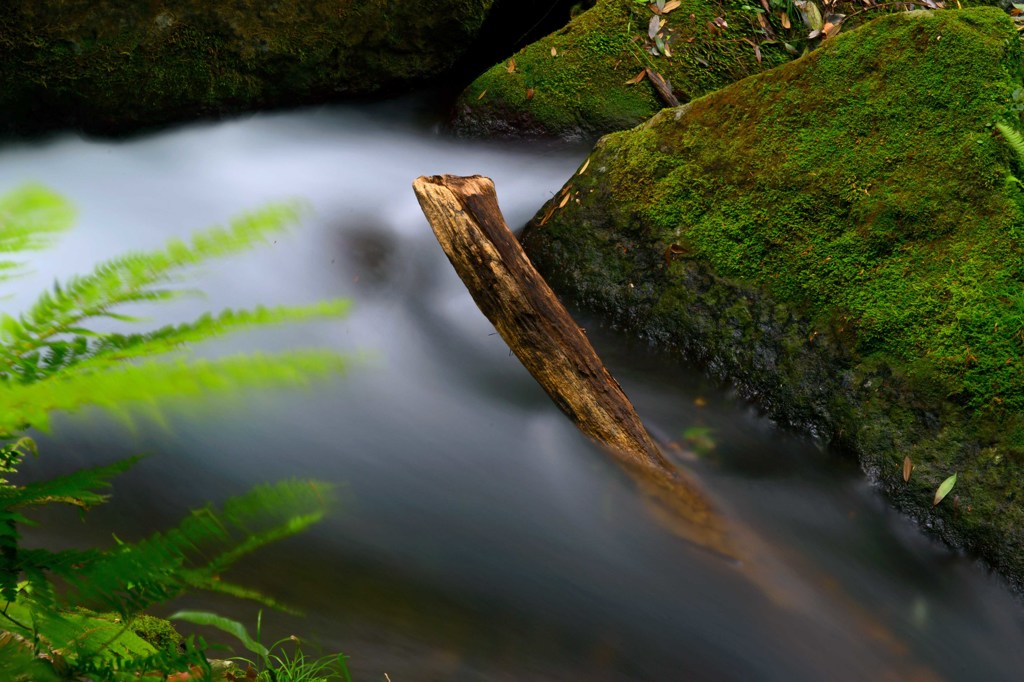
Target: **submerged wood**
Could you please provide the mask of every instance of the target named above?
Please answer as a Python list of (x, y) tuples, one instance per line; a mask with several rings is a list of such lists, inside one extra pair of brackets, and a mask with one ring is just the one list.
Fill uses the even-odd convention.
[(686, 477), (665, 458), (641, 422), (628, 398), (603, 364), (584, 333), (529, 260), (501, 214), (492, 180), (481, 176), (463, 177), (446, 175), (418, 178), (412, 186), (438, 241), (477, 304), (529, 372), (583, 433), (604, 448), (654, 502), (673, 530), (691, 542), (731, 558), (738, 558), (725, 521), (697, 484)]
[[(652, 503), (659, 518), (677, 535), (716, 554), (736, 560), (744, 575), (776, 604), (821, 618), (830, 616), (832, 606), (846, 614), (851, 625), (891, 656), (896, 679), (936, 682), (942, 678), (933, 671), (907, 657), (908, 646), (872, 613), (862, 608), (856, 599), (837, 588), (833, 578), (805, 565), (795, 572), (790, 564), (804, 564), (799, 555), (783, 562), (756, 534), (726, 518), (697, 483), (667, 461), (642, 424), (626, 395), (604, 366), (584, 334), (527, 257), (500, 212), (493, 183), (486, 177), (443, 176), (419, 177), (413, 184), (418, 200), (440, 244), (476, 302), (527, 369), (582, 432), (602, 446)], [(818, 589), (808, 590), (807, 582)]]

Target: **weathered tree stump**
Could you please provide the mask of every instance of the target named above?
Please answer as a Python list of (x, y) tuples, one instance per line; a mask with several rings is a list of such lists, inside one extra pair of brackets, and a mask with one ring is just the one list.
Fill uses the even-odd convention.
[(479, 307), (526, 368), (559, 407), (584, 434), (603, 447), (640, 488), (657, 503), (660, 514), (679, 535), (700, 546), (732, 558), (738, 558), (725, 522), (697, 484), (682, 474), (665, 458), (647, 431), (624, 392), (604, 366), (586, 336), (531, 263), (500, 213), (493, 182), (482, 176), (463, 177), (447, 176), (420, 177), (412, 184), (420, 204), (442, 248)]

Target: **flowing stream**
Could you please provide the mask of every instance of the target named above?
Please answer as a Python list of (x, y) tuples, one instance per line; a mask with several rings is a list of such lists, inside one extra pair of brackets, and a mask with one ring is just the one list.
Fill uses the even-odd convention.
[[(163, 424), (142, 418), (132, 428), (95, 410), (61, 417), (39, 440), (42, 454), (25, 472), (38, 478), (143, 452), (150, 455), (116, 482), (111, 503), (86, 515), (50, 510), (32, 539), (52, 547), (112, 543), (111, 534), (134, 539), (172, 524), (189, 508), (242, 492), (258, 482), (310, 476), (339, 484), (342, 502), (330, 517), (311, 531), (259, 552), (230, 574), (306, 612), (304, 617), (264, 612), (264, 640), (299, 633), (328, 650), (348, 653), (356, 679), (427, 680), (1016, 680), (1024, 666), (1024, 614), (1020, 601), (976, 563), (932, 542), (888, 507), (849, 460), (779, 429), (723, 386), (704, 380), (699, 370), (583, 318), (592, 341), (654, 432), (694, 453), (685, 464), (771, 557), (771, 567), (736, 565), (678, 540), (663, 529), (599, 450), (579, 435), (520, 365), (475, 306), (429, 231), (409, 185), (416, 176), (435, 172), (492, 176), (509, 224), (521, 226), (579, 165), (587, 150), (455, 142), (437, 135), (417, 100), (281, 113), (187, 127), (116, 143), (63, 136), (0, 148), (0, 191), (34, 180), (65, 195), (78, 207), (78, 228), (33, 263), (35, 269), (0, 306), (6, 312), (21, 310), (41, 288), (126, 249), (152, 247), (273, 200), (300, 197), (310, 208), (300, 226), (261, 249), (199, 269), (194, 282), (210, 295), (140, 312), (158, 323), (187, 320), (205, 310), (348, 297), (355, 303), (349, 318), (235, 335), (200, 347), (202, 355), (326, 345), (354, 357), (351, 373), (301, 390), (267, 390), (169, 408)], [(257, 606), (194, 594), (170, 606), (211, 608), (255, 626)]]

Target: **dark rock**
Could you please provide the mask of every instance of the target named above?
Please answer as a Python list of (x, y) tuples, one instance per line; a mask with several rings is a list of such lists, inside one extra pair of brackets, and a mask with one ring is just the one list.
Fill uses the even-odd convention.
[(122, 0), (7, 0), (0, 12), (0, 132), (23, 133), (71, 126), (103, 133), (125, 132), (148, 126), (269, 107), (298, 105), (399, 90), (420, 84), (450, 67), (475, 37), (494, 0), (421, 0), (415, 3), (344, 0), (241, 0), (229, 3), (191, 0), (145, 3)]

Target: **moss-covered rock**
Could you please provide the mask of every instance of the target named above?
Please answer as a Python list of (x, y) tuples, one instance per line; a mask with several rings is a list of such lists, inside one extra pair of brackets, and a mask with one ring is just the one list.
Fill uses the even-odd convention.
[[(634, 0), (600, 0), (590, 9), (578, 15), (565, 28), (529, 46), (484, 73), (467, 88), (457, 104), (452, 127), (459, 134), (481, 136), (591, 138), (607, 132), (632, 127), (655, 113), (663, 106), (648, 81), (628, 83), (647, 67), (667, 78), (681, 102), (702, 95), (747, 76), (793, 59), (785, 44), (796, 53), (808, 45), (806, 29), (787, 18), (792, 30), (783, 29), (782, 10), (766, 15), (767, 31), (759, 18), (761, 4), (742, 0), (686, 0), (659, 18), (665, 22), (652, 40), (649, 29), (654, 13), (647, 3)], [(669, 48), (659, 50), (656, 41), (659, 37)]]
[[(802, 428), (858, 454), (866, 472), (904, 509), (948, 540), (977, 552), (1019, 585), (1024, 585), (1024, 200), (1021, 161), (993, 125), (1001, 121), (1020, 127), (1014, 96), (1024, 74), (1019, 40), (1008, 18), (996, 8), (893, 14), (836, 37), (805, 57), (653, 117), (646, 125), (601, 139), (584, 167), (529, 225), (523, 239), (529, 254), (557, 289), (706, 363), (713, 373), (732, 380), (781, 422)], [(940, 482), (956, 471), (960, 476), (951, 496), (933, 508), (933, 495)], [(901, 476), (906, 455), (915, 466), (908, 483)]]
[(423, 0), (413, 3), (348, 0), (305, 0), (210, 2), (206, 0), (164, 0), (156, 3), (119, 0), (6, 0), (0, 16), (0, 131), (19, 132), (69, 126), (104, 132), (128, 131), (138, 127), (263, 107), (318, 102), (345, 96), (384, 92), (420, 83), (451, 66), (479, 29), (494, 0)]
[(131, 631), (143, 640), (159, 650), (179, 650), (185, 641), (175, 628), (173, 624), (164, 619), (145, 614), (138, 614), (130, 622)]

